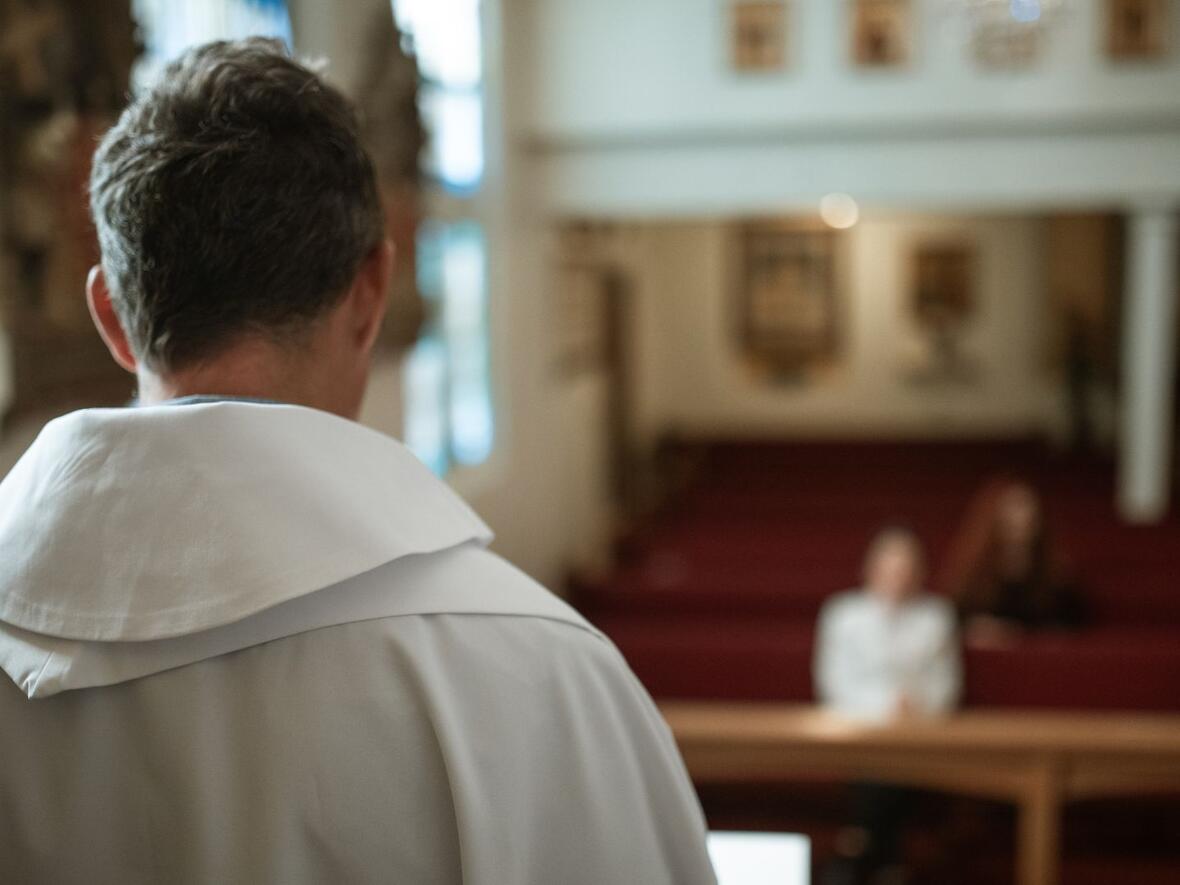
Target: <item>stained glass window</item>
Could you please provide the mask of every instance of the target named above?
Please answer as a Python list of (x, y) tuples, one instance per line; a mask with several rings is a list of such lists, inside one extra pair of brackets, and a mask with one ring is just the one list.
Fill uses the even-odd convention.
[(133, 0), (133, 8), (145, 49), (134, 73), (135, 88), (142, 88), (154, 80), (161, 68), (191, 46), (218, 39), (238, 39), (254, 35), (280, 38), (290, 46), (292, 41), (290, 20), (285, 0)]
[(484, 462), (493, 450), (495, 424), (492, 391), (485, 235), (481, 221), (480, 187), (484, 175), (482, 70), (480, 0), (393, 0), (395, 15), (421, 71), (420, 109), (429, 135), (423, 170), (430, 184), (427, 205), (431, 220), (422, 226), (418, 240), (419, 286), (431, 309), (424, 335), (407, 358), (405, 442), (437, 473)]

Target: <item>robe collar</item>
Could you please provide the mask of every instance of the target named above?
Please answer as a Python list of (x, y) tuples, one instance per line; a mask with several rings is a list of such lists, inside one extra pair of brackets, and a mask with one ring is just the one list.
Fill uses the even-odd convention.
[(0, 622), (41, 636), (92, 641), (148, 641), (193, 634), (238, 621), (403, 558), (492, 540), (488, 527), (400, 443), (356, 423), (317, 410), (289, 405), (231, 400), (76, 412), (51, 422), (0, 485)]

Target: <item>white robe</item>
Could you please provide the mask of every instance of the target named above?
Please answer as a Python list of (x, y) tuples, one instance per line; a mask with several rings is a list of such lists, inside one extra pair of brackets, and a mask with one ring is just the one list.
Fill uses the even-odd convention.
[(295, 406), (228, 402), (80, 412), (51, 423), (0, 487), (0, 666), (11, 679), (0, 678), (0, 881), (48, 883), (536, 883), (713, 883), (701, 813), (668, 730), (614, 647), (566, 605), (485, 548), (491, 533), (471, 511), (398, 443), (348, 421)]

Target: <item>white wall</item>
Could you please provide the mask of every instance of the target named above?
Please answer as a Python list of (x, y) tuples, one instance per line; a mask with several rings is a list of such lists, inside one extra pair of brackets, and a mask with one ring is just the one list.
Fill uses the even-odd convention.
[(563, 399), (552, 369), (546, 252), (550, 229), (537, 209), (531, 171), (518, 146), (526, 82), (533, 76), (522, 41), (526, 38), (511, 15), (516, 0), (484, 0), (485, 48), (485, 199), (488, 250), (493, 374), (496, 409), (496, 444), (491, 460), (472, 475), (452, 477), (454, 483), (497, 534), (495, 549), (538, 579), (557, 589), (565, 574), (571, 541), (570, 472), (564, 432), (568, 426), (587, 426), (575, 416), (562, 414)]
[[(807, 208), (829, 191), (848, 191), (866, 204), (907, 208), (1016, 210), (1134, 204), (1148, 199), (1180, 204), (1180, 52), (1157, 64), (1113, 64), (1102, 54), (1102, 2), (1077, 2), (1055, 30), (1043, 56), (1030, 70), (982, 70), (969, 56), (964, 35), (941, 0), (914, 0), (919, 20), (915, 62), (902, 71), (861, 71), (848, 63), (848, 4), (834, 0), (793, 0), (792, 64), (787, 71), (741, 76), (728, 69), (724, 0), (519, 0), (512, 6), (529, 35), (534, 74), (524, 128), (546, 204), (556, 213), (644, 217), (676, 215), (680, 217)], [(1180, 38), (1180, 14), (1172, 22)]]
[[(647, 235), (651, 245), (640, 295), (640, 376), (636, 381), (644, 411), (641, 428), (648, 439), (670, 427), (694, 433), (807, 435), (970, 435), (1056, 430), (1061, 424), (1061, 397), (1046, 365), (1047, 303), (1042, 256), (1045, 226), (1038, 218), (875, 215), (847, 233), (843, 355), (837, 370), (805, 385), (770, 385), (755, 378), (740, 358), (733, 331), (729, 228), (717, 221), (652, 226)], [(921, 334), (909, 312), (910, 283), (906, 261), (918, 243), (946, 238), (973, 243), (977, 251), (977, 313), (966, 330), (964, 348), (977, 364), (979, 381), (969, 386), (917, 386), (907, 377), (922, 346)]]
[(606, 380), (601, 374), (589, 373), (564, 383), (560, 407), (565, 481), (563, 485), (565, 497), (558, 510), (564, 528), (567, 566), (574, 569), (594, 571), (608, 564), (611, 538), (613, 505), (611, 500), (608, 428), (608, 394)]
[[(874, 125), (899, 130), (919, 124), (1089, 121), (1102, 116), (1175, 122), (1180, 113), (1180, 53), (1158, 64), (1114, 64), (1102, 51), (1105, 2), (1080, 0), (1054, 28), (1042, 58), (1028, 71), (982, 70), (967, 53), (965, 35), (947, 0), (914, 0), (917, 39), (912, 64), (900, 70), (870, 71), (854, 68), (849, 61), (849, 7), (843, 0), (793, 0), (786, 71), (744, 76), (728, 69), (727, 0), (527, 0), (520, 6), (533, 16), (535, 77), (529, 127), (535, 135), (555, 139), (594, 139), (713, 134), (732, 137), (736, 131), (774, 131)], [(1180, 35), (1180, 16), (1172, 15), (1175, 35)]]

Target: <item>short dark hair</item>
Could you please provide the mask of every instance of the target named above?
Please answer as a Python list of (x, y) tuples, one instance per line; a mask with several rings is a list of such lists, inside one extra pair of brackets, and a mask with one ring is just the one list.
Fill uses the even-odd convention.
[(918, 535), (910, 528), (902, 524), (890, 524), (879, 529), (871, 539), (864, 558), (864, 567), (866, 572), (885, 550), (896, 545), (907, 546), (916, 559), (921, 569), (925, 569), (925, 554), (924, 547)]
[(313, 71), (292, 59), (278, 40), (252, 39), (209, 43), (189, 50), (165, 68), (155, 86), (133, 101), (98, 146), (90, 179), (91, 208), (112, 300), (137, 358), (156, 369), (175, 370), (211, 357), (244, 333), (288, 338), (338, 302), (365, 258), (383, 237), (384, 221), (372, 162), (361, 142), (357, 117), (351, 103)]

